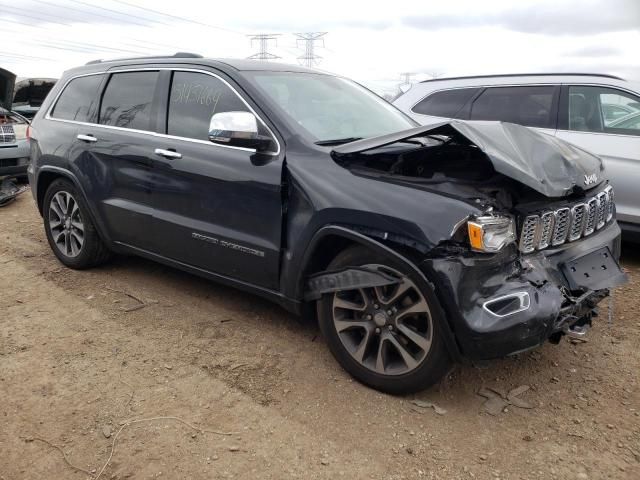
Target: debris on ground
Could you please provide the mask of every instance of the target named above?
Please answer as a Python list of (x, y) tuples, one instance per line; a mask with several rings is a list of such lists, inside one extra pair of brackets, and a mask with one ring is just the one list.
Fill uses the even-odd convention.
[(15, 200), (17, 196), (27, 191), (29, 187), (28, 185), (18, 186), (14, 178), (4, 177), (0, 182), (0, 207), (3, 207), (9, 204)]
[(505, 411), (506, 407), (511, 406), (511, 405), (519, 408), (528, 409), (534, 408), (534, 405), (523, 399), (520, 396), (531, 388), (527, 385), (523, 385), (513, 389), (506, 393), (496, 388), (490, 387), (484, 387), (477, 391), (477, 394), (487, 399), (486, 400), (483, 405), (485, 411), (491, 415), (496, 416)]
[(412, 399), (412, 404), (421, 408), (433, 408), (434, 411), (439, 415), (443, 415), (447, 413), (445, 409), (440, 407), (434, 403), (426, 401), (415, 399), (413, 401)]

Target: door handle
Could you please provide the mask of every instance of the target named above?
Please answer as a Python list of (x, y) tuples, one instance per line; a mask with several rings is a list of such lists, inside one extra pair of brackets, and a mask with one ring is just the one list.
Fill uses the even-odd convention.
[(154, 152), (157, 155), (159, 155), (164, 157), (168, 159), (178, 159), (182, 158), (182, 154), (179, 153), (171, 150), (156, 148)]
[(92, 142), (97, 142), (98, 139), (92, 135), (77, 134), (77, 139), (82, 141), (89, 142), (94, 143)]

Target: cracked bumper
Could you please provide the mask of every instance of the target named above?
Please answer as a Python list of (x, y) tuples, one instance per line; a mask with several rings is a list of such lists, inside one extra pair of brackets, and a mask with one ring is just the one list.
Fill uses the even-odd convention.
[[(583, 317), (592, 313), (597, 303), (608, 295), (608, 289), (625, 282), (626, 276), (619, 270), (617, 263), (620, 253), (620, 229), (615, 222), (596, 234), (582, 240), (527, 255), (521, 255), (515, 247), (494, 256), (455, 257), (425, 260), (421, 265), (436, 282), (436, 290), (447, 313), (461, 352), (467, 359), (478, 360), (500, 357), (534, 348), (545, 342), (550, 336)], [(611, 275), (592, 289), (571, 290), (570, 282), (563, 270), (563, 266), (574, 260), (602, 249), (606, 246), (614, 259)]]

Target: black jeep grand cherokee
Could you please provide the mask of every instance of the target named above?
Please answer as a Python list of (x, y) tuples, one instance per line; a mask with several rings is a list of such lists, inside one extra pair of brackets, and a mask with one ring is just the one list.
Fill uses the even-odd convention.
[(49, 96), (32, 124), (30, 180), (51, 247), (62, 263), (73, 268), (88, 268), (107, 260), (111, 252), (133, 253), (253, 292), (278, 302), (291, 312), (317, 314), (320, 327), (335, 358), (357, 379), (380, 390), (397, 393), (421, 389), (439, 381), (453, 361), (486, 359), (524, 351), (565, 333), (581, 335), (591, 321), (597, 303), (625, 278), (618, 265), (620, 231), (615, 219), (614, 195), (598, 158), (557, 139), (510, 123), (454, 121), (422, 128), (392, 106), (350, 80), (289, 65), (247, 61), (208, 60), (190, 53), (169, 57), (97, 62), (66, 72)]

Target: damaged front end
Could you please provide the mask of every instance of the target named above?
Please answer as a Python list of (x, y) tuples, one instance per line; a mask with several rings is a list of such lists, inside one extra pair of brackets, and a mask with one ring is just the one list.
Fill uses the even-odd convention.
[(583, 335), (597, 312), (597, 304), (609, 294), (610, 289), (627, 281), (618, 264), (620, 252), (620, 230), (616, 222), (614, 193), (605, 178), (602, 163), (599, 158), (553, 137), (517, 125), (494, 122), (462, 122), (454, 121), (345, 144), (331, 151), (334, 161), (354, 174), (453, 197), (469, 203), (469, 215), (458, 220), (448, 239), (440, 242), (424, 254), (418, 266), (434, 284), (462, 354), (472, 360), (487, 359), (517, 353), (537, 346), (549, 339), (556, 342), (562, 334)]

